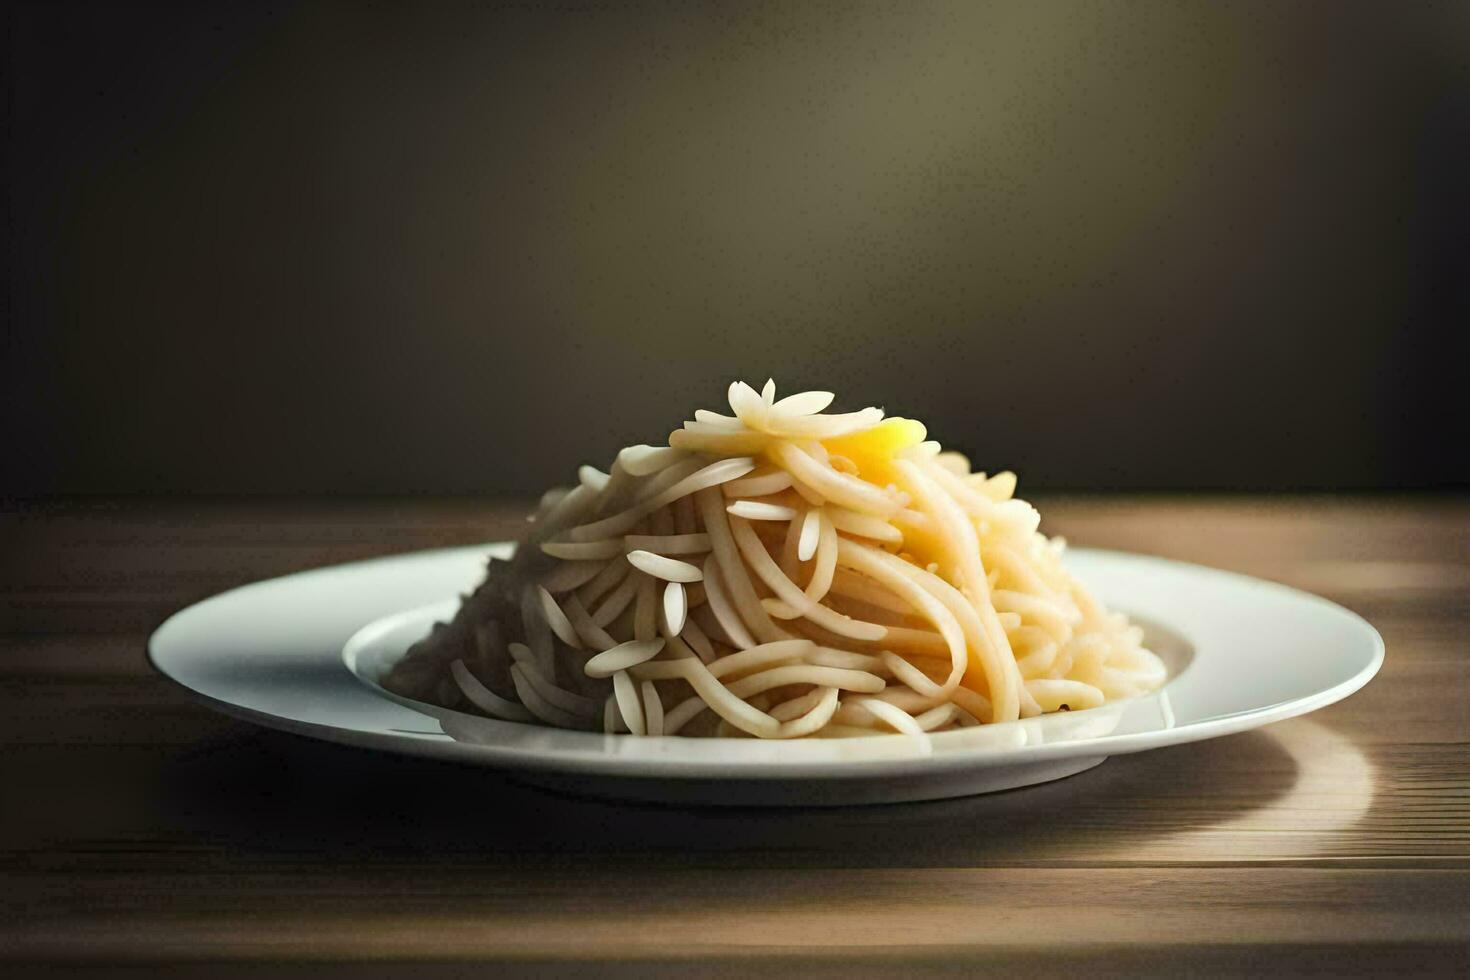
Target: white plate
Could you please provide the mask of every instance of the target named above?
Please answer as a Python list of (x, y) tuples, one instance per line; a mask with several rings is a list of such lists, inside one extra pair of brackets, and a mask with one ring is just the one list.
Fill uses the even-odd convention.
[(1092, 709), (932, 735), (926, 745), (903, 735), (792, 741), (613, 736), (502, 722), (396, 698), (375, 685), (382, 671), (480, 580), (487, 555), (508, 556), (512, 546), (501, 544), (433, 551), (320, 569), (247, 586), (214, 597), (175, 614), (152, 635), (149, 651), (155, 667), (218, 710), (256, 723), (331, 741), (496, 767), (537, 783), (627, 798), (726, 804), (848, 804), (952, 797), (1034, 784), (1084, 771), (1113, 754), (1134, 752), (1243, 731), (1332, 704), (1364, 686), (1383, 662), (1383, 642), (1368, 622), (1331, 602), (1277, 584), (1165, 559), (1086, 549), (1069, 550), (1067, 562), (1108, 606), (1126, 612), (1145, 629), (1147, 642), (1169, 665), (1170, 680), (1158, 694)]

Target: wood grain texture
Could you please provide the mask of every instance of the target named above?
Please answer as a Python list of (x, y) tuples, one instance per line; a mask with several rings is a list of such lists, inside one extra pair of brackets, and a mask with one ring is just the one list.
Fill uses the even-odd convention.
[(615, 975), (673, 974), (692, 965), (737, 974), (786, 966), (817, 976), (900, 971), (933, 976), (988, 966), (1028, 976), (1063, 969), (1097, 973), (1446, 970), (1470, 966), (1470, 657), (1470, 501), (1186, 498), (1041, 499), (1046, 529), (1079, 543), (1161, 554), (1254, 574), (1318, 592), (1362, 613), (1384, 633), (1389, 655), (1379, 678), (1343, 704), (1253, 733), (1120, 758), (1065, 781), (993, 796), (902, 806), (811, 811), (707, 810), (618, 804), (535, 791), (483, 770), (375, 754), (262, 730), (207, 712), (149, 670), (143, 654), (147, 633), (176, 608), (231, 586), (324, 563), (515, 535), (519, 507), (465, 502), (98, 502), (13, 506), (0, 519), (0, 786), (0, 957), (37, 972), (82, 965), (206, 965), (226, 976), (294, 975), (309, 968), (429, 977), (462, 961), (492, 961), (535, 974), (595, 961)]

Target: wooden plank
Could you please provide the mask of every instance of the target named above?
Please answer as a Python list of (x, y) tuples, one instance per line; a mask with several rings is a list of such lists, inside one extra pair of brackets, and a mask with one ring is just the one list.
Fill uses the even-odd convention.
[(140, 501), (14, 506), (0, 516), (0, 786), (0, 955), (13, 963), (238, 961), (237, 967), (384, 957), (406, 960), (515, 959), (520, 970), (579, 959), (616, 959), (629, 974), (722, 963), (731, 973), (786, 966), (818, 976), (893, 965), (941, 974), (982, 964), (1024, 974), (1045, 966), (1103, 971), (1291, 969), (1443, 968), (1463, 962), (1470, 943), (1470, 715), (1464, 637), (1470, 624), (1470, 503), (1456, 500), (1198, 499), (1044, 500), (1047, 527), (1082, 543), (1149, 551), (1264, 576), (1322, 593), (1371, 617), (1390, 650), (1380, 678), (1344, 704), (1257, 732), (1118, 759), (1066, 781), (995, 796), (898, 807), (820, 811), (708, 810), (636, 806), (543, 793), (482, 770), (379, 755), (260, 730), (207, 712), (146, 668), (146, 633), (175, 608), (225, 587), (324, 563), (507, 536), (519, 529), (519, 507), (473, 502)]
[[(1470, 940), (1464, 905), (1470, 870), (1425, 871), (1275, 868), (1062, 869), (862, 868), (795, 873), (787, 869), (649, 870), (635, 876), (576, 868), (542, 871), (533, 878), (489, 873), (470, 865), (457, 874), (375, 880), (297, 873), (293, 886), (281, 891), (282, 876), (175, 876), (141, 872), (117, 875), (103, 890), (84, 887), (68, 901), (67, 915), (32, 918), (3, 941), (15, 957), (64, 958), (77, 948), (99, 957), (338, 958), (352, 956), (444, 959), (498, 956), (589, 958), (651, 957), (770, 949), (1021, 948), (1040, 950), (1111, 944), (1169, 947), (1256, 942), (1272, 944), (1445, 943)], [(370, 910), (355, 892), (373, 888), (378, 905)], [(268, 902), (249, 898), (272, 889), (279, 896)]]

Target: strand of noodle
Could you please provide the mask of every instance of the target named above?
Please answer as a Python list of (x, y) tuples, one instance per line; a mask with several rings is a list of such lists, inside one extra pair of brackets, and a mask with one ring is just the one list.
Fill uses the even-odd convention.
[(599, 498), (597, 507), (587, 517), (599, 521), (623, 512), (700, 468), (704, 462), (679, 451), (678, 456), (646, 477), (631, 475), (623, 465), (621, 454), (614, 462), (608, 487)]
[(1108, 655), (1109, 649), (1106, 639), (1094, 633), (1075, 639), (1070, 648), (1073, 659), (1072, 674), (1074, 679), (1086, 680), (1100, 671)]
[(823, 507), (827, 502), (826, 498), (810, 486), (798, 480), (793, 479), (792, 489), (796, 495), (810, 507)]
[(805, 512), (800, 519), (794, 519), (787, 525), (780, 551), (778, 563), (785, 574), (795, 583), (800, 572), (801, 562), (799, 555), (801, 529), (805, 523)]
[(1019, 718), (1028, 718), (1044, 713), (1031, 691), (1026, 688), (1023, 681), (1019, 690)]
[[(571, 528), (567, 533), (567, 538), (574, 542), (598, 541), (612, 536), (625, 534), (642, 518), (683, 497), (702, 489), (718, 485), (745, 474), (755, 467), (755, 461), (747, 456), (718, 460), (682, 477), (671, 485), (646, 498), (637, 499), (633, 505), (622, 512), (592, 523)], [(662, 473), (655, 480), (663, 478), (666, 473), (680, 474), (682, 463)]]
[(721, 678), (775, 662), (789, 660), (798, 660), (815, 651), (815, 644), (808, 640), (794, 639), (764, 644), (719, 658), (708, 664), (709, 671), (715, 678)]
[(749, 520), (766, 521), (789, 521), (796, 518), (797, 512), (792, 508), (762, 501), (739, 499), (726, 506), (727, 513)]
[(1047, 673), (1056, 661), (1059, 647), (1054, 641), (1049, 641), (1022, 657), (1018, 658), (1017, 663), (1018, 669), (1025, 680), (1035, 679)]
[(829, 456), (828, 462), (831, 467), (840, 472), (855, 476), (860, 473), (859, 466), (848, 457), (840, 454), (833, 454)]
[(1069, 592), (1087, 619), (1101, 620), (1106, 618), (1106, 612), (1094, 596), (1087, 590), (1072, 576), (1066, 574), (1070, 587)]
[[(635, 482), (628, 502), (629, 506), (640, 505), (660, 495), (665, 491), (708, 465), (708, 461), (696, 455), (685, 454), (683, 458), (657, 472), (653, 475)], [(613, 512), (609, 517), (617, 515)]]
[(867, 408), (853, 413), (829, 415), (793, 416), (780, 415), (767, 419), (760, 428), (773, 435), (781, 437), (826, 440), (854, 434), (874, 427), (883, 421), (884, 412), (876, 408)]
[(583, 719), (546, 701), (530, 682), (524, 671), (527, 665), (518, 663), (510, 667), (510, 674), (518, 696), (525, 707), (540, 720), (557, 727), (579, 729), (587, 727)]
[(651, 641), (657, 638), (658, 633), (657, 622), (657, 581), (649, 576), (640, 576), (635, 601), (633, 620), (634, 639), (642, 641)]
[(702, 572), (698, 566), (676, 559), (668, 558), (648, 551), (636, 550), (628, 553), (627, 559), (630, 564), (652, 577), (672, 582), (696, 582), (702, 579)]
[(989, 549), (988, 555), (991, 561), (999, 566), (1003, 573), (1015, 580), (1022, 591), (1035, 594), (1042, 598), (1052, 601), (1056, 600), (1056, 591), (1042, 580), (1040, 576), (1012, 548), (998, 544)]
[(883, 587), (871, 578), (848, 568), (839, 567), (834, 574), (831, 592), (836, 595), (849, 597), (873, 606), (897, 613), (912, 616), (915, 611), (911, 604), (905, 602), (890, 590)]
[(553, 669), (555, 647), (552, 630), (546, 618), (540, 601), (537, 587), (528, 584), (520, 591), (520, 609), (523, 628), (528, 646), (534, 654), (538, 665), (549, 675)]
[(709, 607), (718, 624), (735, 646), (747, 650), (757, 644), (736, 612), (729, 598), (722, 580), (722, 572), (717, 563), (715, 555), (711, 554), (705, 561), (703, 568), (705, 589)]
[(696, 422), (719, 429), (737, 432), (753, 431), (746, 426), (739, 418), (723, 415), (709, 410), (697, 409), (694, 413)]
[(753, 387), (742, 381), (736, 381), (729, 389), (729, 402), (736, 417), (750, 429), (764, 430), (770, 413), (770, 408)]
[(898, 544), (903, 540), (902, 532), (887, 520), (836, 505), (831, 505), (826, 508), (826, 516), (833, 523), (837, 530), (887, 543)]
[(543, 519), (553, 507), (568, 495), (572, 488), (560, 487), (551, 487), (544, 491), (539, 498), (532, 516), (527, 518), (528, 522), (533, 522)]
[(519, 663), (523, 664), (528, 663), (535, 664), (535, 655), (528, 646), (522, 643), (513, 642), (508, 645), (508, 651), (514, 663)]
[(568, 595), (563, 605), (563, 609), (578, 635), (586, 645), (598, 651), (605, 651), (616, 646), (618, 642), (600, 626), (594, 622), (576, 595)]
[(767, 690), (792, 684), (811, 684), (834, 687), (861, 693), (876, 693), (884, 689), (885, 683), (881, 677), (860, 671), (809, 665), (792, 665), (775, 667), (737, 680), (728, 686), (729, 693), (742, 699)]
[(577, 597), (585, 608), (592, 605), (609, 590), (621, 584), (632, 571), (632, 566), (620, 557), (608, 562), (606, 568), (577, 591)]
[(925, 588), (925, 581), (918, 576), (934, 577), (877, 548), (847, 539), (838, 539), (838, 561), (878, 582), (909, 604), (924, 618), (929, 620), (944, 639), (951, 656), (951, 672), (943, 687), (946, 693), (958, 687), (966, 671), (972, 654), (962, 624), (951, 608)]
[(574, 590), (589, 582), (604, 571), (610, 561), (603, 560), (562, 562), (552, 571), (541, 579), (541, 584), (554, 595)]
[(617, 645), (589, 658), (583, 666), (584, 673), (588, 676), (596, 678), (606, 678), (617, 672), (629, 669), (649, 661), (665, 647), (665, 640), (659, 639), (650, 641), (628, 641)]
[(806, 656), (806, 662), (818, 666), (826, 666), (865, 671), (871, 673), (879, 673), (885, 669), (884, 663), (879, 657), (825, 646), (818, 646)]
[(699, 699), (698, 706), (682, 703), (665, 716), (665, 730), (669, 735), (674, 733), (706, 707), (737, 728), (750, 734), (765, 738), (775, 737), (780, 724), (764, 712), (747, 703), (725, 686), (697, 659), (686, 658), (674, 661), (654, 662), (644, 665), (644, 669), (673, 667), (694, 689)]
[(769, 407), (774, 405), (776, 388), (775, 383), (773, 379), (768, 378), (762, 389), (761, 395), (763, 403)]
[[(941, 634), (932, 631), (898, 626), (888, 626), (889, 633), (881, 640), (881, 646), (900, 652), (906, 656), (939, 659), (951, 664), (953, 656), (952, 650)], [(792, 624), (795, 630), (801, 635), (825, 646), (845, 647), (851, 644), (850, 638), (840, 636), (818, 626), (808, 620), (796, 619)], [(767, 603), (775, 604), (780, 600), (762, 600)]]
[(705, 490), (696, 494), (696, 504), (706, 531), (710, 535), (712, 554), (715, 559), (724, 592), (734, 610), (756, 640), (766, 642), (790, 638), (790, 634), (774, 624), (761, 606), (734, 539), (728, 517), (723, 508), (723, 496), (715, 491)]
[(835, 692), (836, 688), (814, 688), (806, 693), (782, 702), (768, 709), (768, 713), (774, 718), (784, 723), (807, 713), (821, 701), (826, 690), (831, 690)]
[(778, 469), (768, 473), (758, 472), (746, 477), (728, 482), (721, 488), (728, 498), (748, 498), (770, 496), (792, 487), (793, 481), (791, 475), (786, 471)]
[(640, 685), (645, 721), (646, 734), (650, 736), (659, 736), (663, 734), (664, 713), (661, 699), (653, 682), (644, 681)]
[(963, 479), (932, 460), (925, 460), (914, 464), (923, 468), (925, 472), (931, 475), (934, 481), (952, 497), (960, 508), (968, 515), (975, 518), (995, 522), (1003, 521), (1003, 515), (999, 512), (997, 503), (968, 485)]
[(984, 473), (973, 474), (965, 481), (968, 485), (998, 502), (1013, 498), (1017, 483), (1017, 477), (1015, 473), (1010, 471), (1002, 471), (987, 479)]
[(611, 558), (623, 552), (622, 541), (615, 539), (606, 539), (577, 542), (557, 541), (543, 541), (540, 545), (541, 550), (547, 555), (564, 560), (590, 560)]
[(559, 687), (543, 675), (534, 663), (525, 663), (518, 665), (525, 679), (547, 703), (576, 716), (592, 718), (601, 707), (601, 701), (584, 697)]
[(948, 699), (926, 696), (908, 688), (891, 686), (873, 697), (910, 713), (926, 711), (942, 703), (949, 703)]
[(971, 474), (970, 460), (962, 454), (954, 451), (939, 451), (938, 443), (934, 443), (935, 451), (934, 458), (937, 464), (942, 466), (949, 471), (962, 478)]
[(646, 735), (645, 721), (641, 702), (639, 700), (637, 687), (626, 671), (619, 671), (613, 675), (613, 685), (614, 693), (620, 713), (631, 734), (636, 735)]
[(618, 709), (615, 695), (609, 694), (604, 703), (603, 718), (603, 730), (605, 734), (614, 734), (618, 732), (621, 726), (621, 716)]
[[(997, 716), (1001, 721), (1019, 717), (1021, 680), (1005, 633), (997, 620), (980, 554), (980, 547), (975, 527), (952, 497), (929, 474), (934, 471), (946, 472), (931, 463), (927, 469), (909, 460), (897, 460), (894, 465), (905, 478), (923, 506), (941, 528), (940, 543), (965, 589), (958, 590), (944, 582), (946, 590), (951, 591), (976, 614), (980, 628), (976, 636), (967, 638), (972, 645), (978, 645), (979, 656)], [(931, 575), (933, 582), (943, 581)], [(961, 617), (962, 624), (971, 617)]]
[(531, 713), (523, 706), (504, 698), (492, 691), (471, 674), (462, 661), (456, 658), (450, 665), (451, 673), (462, 694), (474, 705), (492, 717), (510, 721), (524, 722), (533, 720)]
[(709, 706), (702, 698), (695, 694), (676, 705), (665, 714), (664, 721), (664, 733), (671, 736), (677, 734), (690, 721), (706, 710)]
[(817, 689), (818, 697), (816, 703), (802, 715), (781, 724), (775, 737), (785, 739), (806, 737), (825, 727), (836, 712), (839, 702), (838, 688), (826, 687)]
[(694, 652), (701, 661), (707, 664), (717, 658), (715, 651), (707, 636), (693, 619), (687, 620), (681, 633), (687, 646)]
[(621, 455), (614, 458), (609, 470), (609, 479), (607, 484), (598, 495), (593, 505), (579, 520), (584, 521), (598, 518), (608, 513), (622, 508), (632, 496), (641, 479), (630, 474), (622, 464)]
[(1040, 522), (1040, 513), (1027, 502), (1019, 499), (1011, 499), (994, 504), (1000, 516), (997, 524), (1010, 530), (1020, 537), (1028, 536), (1037, 533)]
[(921, 738), (927, 742), (926, 734), (912, 715), (886, 702), (870, 698), (858, 698), (848, 703), (862, 708), (900, 733)]
[(634, 598), (641, 576), (627, 575), (622, 581), (591, 614), (592, 621), (597, 625), (605, 628), (619, 617)]
[(645, 477), (653, 475), (682, 460), (686, 455), (683, 451), (673, 448), (644, 445), (633, 445), (625, 448), (618, 453), (616, 462), (630, 475), (636, 477)]
[(741, 554), (751, 569), (783, 601), (800, 611), (804, 617), (839, 635), (861, 640), (874, 641), (882, 639), (888, 631), (882, 625), (850, 619), (810, 599), (785, 574), (767, 552), (748, 522), (735, 518), (730, 521), (730, 531)]
[(541, 610), (553, 633), (566, 644), (571, 647), (581, 649), (582, 643), (575, 630), (556, 600), (546, 588), (538, 585), (536, 591), (541, 604)]
[(1024, 501), (1013, 499), (997, 501), (971, 487), (965, 480), (946, 471), (941, 467), (933, 467), (935, 477), (942, 485), (973, 518), (1007, 530), (1020, 536), (1035, 534), (1039, 526), (1040, 515), (1032, 506)]
[(1038, 626), (1030, 625), (1023, 625), (1007, 633), (1014, 650), (1028, 650), (1055, 642), (1050, 633)]
[(988, 698), (966, 687), (962, 686), (951, 692), (950, 698), (952, 702), (982, 723), (991, 723), (994, 719), (993, 706)]
[(753, 429), (763, 429), (767, 420), (769, 407), (764, 398), (746, 383), (737, 381), (731, 384), (728, 390), (728, 401), (732, 410), (741, 422)]
[(1025, 682), (1027, 691), (1035, 698), (1043, 712), (1059, 711), (1062, 705), (1067, 705), (1070, 710), (1079, 710), (1097, 707), (1104, 703), (1104, 695), (1096, 686), (1073, 680), (1047, 679), (1038, 679)]
[[(807, 510), (802, 516), (797, 547), (797, 557), (802, 562), (810, 561), (816, 553), (822, 524), (822, 508), (818, 507)], [(788, 520), (795, 520), (796, 514), (793, 510)]]
[(890, 517), (891, 522), (904, 533), (916, 532), (920, 534), (932, 536), (937, 533), (937, 524), (929, 515), (905, 507)]
[(914, 717), (915, 724), (923, 731), (930, 732), (952, 721), (960, 711), (953, 703), (947, 703), (937, 706)]
[(890, 628), (912, 626), (911, 620), (915, 618), (915, 614), (911, 609), (902, 613), (896, 612), (839, 594), (829, 589), (822, 602), (839, 612), (850, 617), (875, 622)]
[[(623, 540), (624, 548), (629, 552), (641, 550), (663, 555), (682, 554), (697, 554), (709, 551), (710, 545), (708, 535), (703, 533), (679, 533), (670, 535), (626, 535)], [(677, 504), (689, 498), (682, 498)], [(675, 515), (677, 521), (677, 509)]]
[(663, 651), (655, 659), (662, 661), (690, 658), (697, 659), (696, 653), (690, 646), (683, 635), (677, 635), (663, 637), (665, 644)]
[(538, 521), (535, 533), (541, 537), (549, 537), (581, 519), (595, 502), (595, 496), (583, 486), (577, 486), (554, 503)]
[(610, 478), (609, 474), (605, 473), (590, 465), (579, 466), (577, 473), (580, 485), (586, 488), (588, 492), (594, 499), (600, 495), (608, 485)]
[(789, 416), (813, 415), (821, 412), (829, 406), (836, 396), (831, 392), (813, 390), (790, 395), (775, 402), (773, 407), (779, 413)]
[(661, 607), (661, 631), (668, 635), (677, 635), (684, 629), (687, 618), (688, 608), (684, 586), (677, 582), (669, 582), (665, 585)]
[(819, 516), (818, 543), (811, 577), (804, 591), (805, 596), (814, 602), (821, 602), (827, 594), (832, 582), (837, 562), (838, 542), (838, 535), (836, 527), (825, 515), (825, 509), (815, 511)]
[(885, 491), (855, 477), (840, 473), (822, 464), (792, 443), (782, 442), (772, 446), (771, 451), (779, 462), (792, 474), (797, 486), (805, 483), (823, 497), (849, 509), (886, 518), (900, 509), (899, 502)]
[(762, 452), (771, 441), (771, 437), (760, 432), (733, 433), (702, 426), (698, 423), (685, 423), (683, 429), (672, 432), (668, 437), (669, 446), (684, 450), (718, 456), (753, 455)]
[(1069, 610), (1057, 603), (1038, 596), (1005, 589), (996, 589), (991, 592), (991, 599), (996, 609), (1015, 612), (1026, 618), (1037, 620), (1050, 620), (1069, 628), (1082, 620), (1080, 613)]
[[(919, 669), (890, 651), (884, 650), (879, 657), (897, 679), (921, 695), (932, 697), (942, 697), (949, 694), (945, 687), (933, 681)], [(954, 678), (954, 686), (958, 686), (958, 679)]]
[(955, 705), (955, 710), (953, 722), (953, 726), (950, 730), (957, 730), (979, 726), (983, 723), (970, 713)]

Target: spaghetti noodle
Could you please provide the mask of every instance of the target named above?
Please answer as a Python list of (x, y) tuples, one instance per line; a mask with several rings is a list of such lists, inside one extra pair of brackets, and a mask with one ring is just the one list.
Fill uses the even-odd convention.
[(1105, 610), (1060, 561), (1064, 542), (1041, 535), (1037, 511), (1014, 496), (1015, 475), (973, 473), (967, 459), (930, 441), (922, 424), (875, 410), (823, 415), (833, 395), (808, 391), (777, 400), (771, 381), (761, 392), (739, 382), (729, 388), (730, 415), (700, 410), (662, 445), (624, 448), (606, 473), (584, 465), (573, 488), (544, 495), (527, 541), (509, 561), (492, 561), (484, 581), (453, 617), (412, 647), (382, 682), (398, 695), (509, 721), (640, 735), (740, 735), (764, 738), (832, 737), (899, 732), (910, 736), (1099, 705), (1151, 691), (1164, 681), (1166, 669), (1123, 615)]

